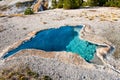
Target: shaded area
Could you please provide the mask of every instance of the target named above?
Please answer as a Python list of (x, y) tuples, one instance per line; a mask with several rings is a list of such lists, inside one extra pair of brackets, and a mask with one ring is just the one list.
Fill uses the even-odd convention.
[(80, 34), (78, 32), (81, 30), (82, 26), (61, 26), (61, 27), (57, 29), (55, 28), (53, 28), (46, 30), (39, 31), (36, 35), (36, 36), (27, 41), (24, 41), (21, 45), (5, 54), (3, 57), (4, 58), (6, 58), (12, 55), (21, 50), (26, 49), (35, 49), (47, 51), (66, 51), (76, 53), (80, 55), (82, 57), (87, 61), (90, 61), (92, 58), (93, 60), (94, 54), (96, 51), (96, 49), (97, 45), (95, 44), (93, 44), (87, 41), (82, 40), (79, 38)]

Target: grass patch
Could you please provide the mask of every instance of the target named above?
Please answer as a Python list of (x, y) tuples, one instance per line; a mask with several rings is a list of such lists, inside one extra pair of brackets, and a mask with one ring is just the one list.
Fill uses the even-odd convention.
[(41, 80), (53, 80), (48, 76), (44, 76), (46, 75), (42, 76)]
[(14, 68), (4, 69), (0, 71), (0, 80), (52, 80), (49, 76), (45, 75), (41, 76), (37, 73), (33, 71), (28, 67), (24, 67), (26, 66), (22, 67), (24, 66), (18, 68)]
[(27, 8), (24, 12), (25, 15), (29, 15), (34, 14), (33, 10), (31, 8)]

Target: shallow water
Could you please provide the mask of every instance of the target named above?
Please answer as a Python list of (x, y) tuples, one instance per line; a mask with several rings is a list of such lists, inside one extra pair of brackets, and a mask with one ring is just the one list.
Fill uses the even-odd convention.
[(87, 61), (89, 61), (93, 59), (94, 57), (94, 55), (96, 51), (97, 45), (84, 40), (82, 40), (78, 37), (80, 36), (79, 31), (81, 30), (82, 26), (80, 25), (78, 26), (60, 26), (62, 27), (55, 29), (57, 28), (53, 28), (46, 30), (39, 31), (36, 35), (36, 36), (27, 41), (25, 41), (20, 45), (16, 48), (10, 51), (3, 56), (3, 58), (6, 58), (12, 55), (21, 50), (26, 49), (37, 49), (47, 51), (65, 51), (74, 53), (78, 54), (82, 57)]

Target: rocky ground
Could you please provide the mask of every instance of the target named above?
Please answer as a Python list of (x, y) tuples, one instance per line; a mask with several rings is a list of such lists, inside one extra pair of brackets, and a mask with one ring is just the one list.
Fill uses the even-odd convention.
[[(111, 64), (115, 65), (116, 68), (120, 69), (120, 65), (119, 61), (120, 57), (120, 42), (119, 44), (120, 38), (119, 36), (120, 32), (120, 9), (118, 8), (97, 7), (95, 8), (86, 8), (71, 10), (64, 10), (60, 9), (50, 10), (45, 11), (36, 13), (35, 14), (26, 16), (24, 15), (13, 14), (12, 16), (6, 15), (8, 16), (1, 16), (0, 19), (0, 52), (5, 49), (9, 46), (16, 42), (26, 38), (32, 34), (29, 34), (33, 31), (37, 31), (39, 30), (51, 28), (56, 28), (65, 25), (78, 25), (87, 24), (91, 26), (94, 30), (96, 34), (107, 38), (107, 39), (115, 45), (116, 49), (114, 54), (113, 56), (114, 58), (111, 62)], [(21, 56), (18, 56), (10, 60), (7, 60), (5, 63), (1, 61), (1, 69), (6, 66), (12, 65), (14, 66), (15, 65), (25, 64), (29, 65), (32, 69), (40, 74), (45, 74), (50, 75), (53, 79), (54, 80), (104, 80), (118, 80), (120, 79), (120, 75), (113, 71), (107, 67), (106, 66), (89, 64), (82, 60), (82, 62), (79, 62), (79, 65), (71, 61), (69, 63), (69, 60), (71, 60), (69, 56), (68, 61), (67, 63), (66, 60), (61, 60), (61, 56), (60, 59), (60, 60), (57, 58), (51, 58), (43, 56), (43, 57), (36, 55), (31, 56), (31, 55), (27, 54), (32, 52), (29, 51), (25, 51), (27, 52), (21, 52), (29, 56), (24, 56), (22, 53)], [(37, 52), (35, 51), (31, 53), (39, 53), (39, 51)], [(65, 59), (66, 57), (67, 56), (63, 56), (62, 59)], [(21, 53), (20, 51), (19, 55)]]

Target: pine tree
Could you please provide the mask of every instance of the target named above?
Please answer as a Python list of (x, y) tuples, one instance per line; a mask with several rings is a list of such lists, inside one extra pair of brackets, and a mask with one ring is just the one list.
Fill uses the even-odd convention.
[(73, 9), (74, 8), (78, 8), (82, 5), (83, 1), (84, 0), (73, 0), (75, 1)]
[(66, 9), (74, 9), (78, 8), (82, 5), (83, 1), (84, 0), (64, 0), (64, 6), (62, 6)]
[(105, 5), (105, 3), (109, 0), (89, 0), (87, 1), (89, 6), (101, 6)]
[(64, 1), (63, 0), (59, 0), (57, 6), (59, 8), (63, 8), (63, 3)]
[(105, 4), (108, 0), (99, 0), (99, 6), (104, 6)]
[(52, 6), (53, 8), (57, 8), (57, 1), (56, 0), (52, 0)]
[(72, 0), (64, 0), (64, 3), (63, 8), (66, 9), (71, 9), (72, 7)]

